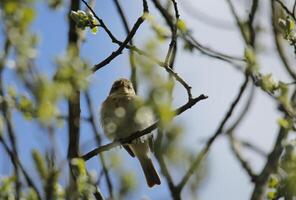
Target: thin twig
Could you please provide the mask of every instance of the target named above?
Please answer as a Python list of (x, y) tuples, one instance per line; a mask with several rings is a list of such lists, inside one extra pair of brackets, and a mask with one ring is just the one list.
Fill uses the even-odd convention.
[(158, 162), (160, 166), (161, 172), (165, 178), (171, 193), (172, 197), (174, 200), (178, 200), (182, 198), (180, 196), (180, 192), (178, 189), (174, 184), (173, 179), (169, 171), (164, 159), (163, 152), (161, 148), (163, 136), (164, 134), (159, 131), (158, 132), (155, 145), (158, 148), (156, 149), (155, 150), (155, 155)]
[(234, 134), (228, 134), (228, 136), (231, 146), (231, 148), (238, 161), (241, 163), (242, 168), (246, 171), (250, 178), (252, 182), (255, 182), (257, 177), (257, 176), (253, 170), (250, 165), (243, 157), (240, 151), (240, 144), (235, 138), (233, 135)]
[(221, 29), (228, 30), (234, 30), (235, 28), (235, 26), (229, 21), (221, 19), (220, 18), (219, 16), (214, 16), (209, 14), (213, 14), (198, 8), (194, 6), (193, 2), (191, 3), (190, 3), (186, 1), (182, 1), (182, 4), (180, 4), (183, 9), (187, 15), (189, 15), (192, 19), (196, 20), (205, 25), (210, 26), (213, 28), (215, 28), (221, 30)]
[(295, 16), (296, 6), (296, 0), (294, 0), (294, 3), (292, 12), (293, 16)]
[[(137, 94), (137, 76), (135, 60), (134, 53), (132, 50), (129, 50), (129, 57), (131, 68), (131, 81), (133, 85), (135, 91)], [(130, 33), (130, 28), (128, 24), (127, 18), (118, 0), (113, 0), (117, 9), (119, 15), (122, 21), (125, 31), (127, 35)], [(133, 39), (131, 39), (130, 42), (131, 45), (133, 45)]]
[(281, 36), (280, 35), (277, 29), (277, 21), (278, 19), (276, 17), (275, 1), (271, 1), (271, 7), (272, 15), (271, 19), (273, 34), (274, 41), (276, 45), (276, 49), (282, 63), (289, 75), (295, 80), (296, 80), (296, 73), (293, 69), (293, 68), (290, 64), (288, 59), (284, 51), (284, 48), (280, 39)]
[[(12, 146), (12, 151), (13, 155), (12, 159), (14, 169), (15, 176), (16, 180), (15, 181), (15, 185), (16, 199), (18, 200), (20, 199), (21, 187), (21, 183), (19, 173), (19, 168), (17, 164), (18, 151), (17, 146), (16, 135), (12, 124), (11, 113), (10, 109), (6, 100), (5, 100), (0, 103), (1, 109), (2, 115), (3, 113), (4, 120), (8, 134), (8, 137), (10, 142)], [(10, 48), (11, 48), (11, 44), (8, 38), (5, 40), (4, 47), (4, 54), (0, 61), (0, 96), (5, 99), (4, 88), (3, 78), (4, 64), (8, 56)]]
[[(68, 110), (69, 114), (68, 121), (68, 128), (69, 126), (68, 133), (69, 137), (68, 152), (68, 159), (70, 160), (79, 156), (80, 131), (80, 93), (79, 89), (76, 89), (71, 96), (68, 101)], [(77, 50), (77, 55), (78, 57), (81, 40), (80, 36), (76, 27), (76, 23), (71, 19), (70, 14), (72, 10), (80, 10), (80, 0), (71, 0), (70, 6), (68, 12), (69, 23), (68, 42), (68, 48), (72, 46)], [(69, 161), (70, 170), (71, 174), (70, 178), (70, 186), (72, 190), (77, 190), (76, 178), (75, 171), (77, 170)], [(95, 187), (94, 196), (97, 200), (103, 200), (104, 198), (100, 191), (99, 191), (98, 187)], [(92, 9), (90, 5), (87, 6), (90, 10)]]
[(249, 39), (248, 34), (244, 29), (244, 26), (240, 19), (235, 10), (234, 5), (233, 5), (231, 0), (226, 0), (228, 4), (232, 14), (234, 16), (237, 26), (238, 27), (243, 38), (245, 42), (249, 45), (254, 44), (252, 43), (251, 43)]
[(290, 11), (282, 1), (278, 0), (271, 0), (277, 2), (285, 11), (289, 16), (293, 18), (294, 21), (296, 21), (296, 17), (294, 16), (293, 12)]
[(0, 142), (3, 144), (4, 148), (4, 149), (9, 156), (13, 164), (14, 165), (18, 165), (20, 168), (23, 174), (28, 186), (32, 188), (36, 194), (38, 199), (39, 200), (41, 200), (42, 199), (40, 194), (37, 188), (32, 179), (29, 175), (20, 161), (18, 157), (15, 160), (14, 155), (14, 154), (12, 150), (8, 147), (8, 145), (4, 140), (2, 136), (0, 134)]
[(245, 147), (255, 152), (261, 156), (265, 158), (267, 157), (267, 153), (263, 150), (257, 146), (256, 147), (253, 143), (246, 141), (239, 140), (239, 141), (243, 147)]
[[(110, 62), (117, 56), (122, 52), (123, 48), (126, 48), (132, 50), (136, 52), (140, 55), (143, 55), (148, 58), (162, 67), (176, 79), (186, 90), (188, 95), (188, 99), (192, 98), (191, 90), (191, 86), (189, 85), (175, 72), (173, 70), (174, 67), (172, 65), (168, 67), (165, 63), (150, 55), (149, 54), (133, 45), (129, 45), (128, 42), (129, 44), (130, 39), (132, 39), (131, 33), (137, 31), (135, 30), (139, 27), (136, 26), (140, 26), (140, 22), (142, 21), (142, 17), (140, 17), (129, 34), (124, 42), (119, 41), (111, 32), (101, 19), (97, 16), (93, 9), (83, 0), (82, 0), (92, 13), (96, 19), (100, 21), (101, 25), (108, 34), (112, 40), (112, 42), (113, 42), (119, 45), (119, 48), (109, 56), (101, 62), (92, 68), (93, 72), (100, 68), (104, 67), (106, 65)], [(147, 3), (146, 1), (143, 1), (143, 13), (148, 12), (148, 8)]]
[(229, 127), (225, 132), (227, 134), (231, 134), (239, 125), (243, 120), (247, 114), (250, 109), (251, 104), (254, 98), (255, 89), (255, 85), (253, 84), (251, 88), (251, 90), (248, 98), (245, 105), (244, 106), (242, 110), (238, 116), (239, 116), (234, 123), (230, 126)]
[(259, 175), (257, 177), (255, 182), (255, 186), (252, 195), (251, 200), (260, 200), (264, 198), (264, 193), (269, 176), (276, 171), (280, 157), (282, 153), (283, 149), (282, 143), (286, 138), (288, 134), (288, 130), (284, 128), (280, 128), (276, 142), (274, 147), (272, 151), (268, 156), (267, 161), (263, 169)]
[[(95, 65), (92, 69), (93, 72), (95, 72), (111, 62), (112, 60), (121, 54), (124, 48), (126, 48), (126, 47), (130, 41), (134, 36), (136, 33), (138, 29), (144, 21), (145, 20), (143, 16), (144, 14), (149, 12), (148, 7), (147, 1), (145, 0), (143, 0), (143, 15), (139, 17), (133, 26), (131, 30), (124, 41), (122, 43), (116, 51), (112, 52), (109, 56), (99, 63)], [(98, 18), (94, 11), (90, 8), (89, 8), (90, 10), (97, 19), (99, 20), (101, 18)], [(83, 0), (82, 0), (87, 7), (89, 7), (89, 5)], [(109, 36), (114, 38), (114, 37), (111, 33)], [(105, 28), (103, 29), (108, 30), (106, 27), (106, 26), (104, 26)], [(101, 19), (100, 21), (102, 21)]]
[[(228, 60), (230, 62), (231, 59), (239, 61), (243, 61), (243, 59), (235, 57), (236, 56), (230, 56), (211, 49), (202, 45), (197, 46), (197, 45), (192, 42), (192, 38), (193, 39), (197, 42), (197, 41), (192, 35), (192, 33), (188, 32), (180, 36), (183, 38), (184, 42), (187, 42), (192, 46), (201, 52), (201, 53), (214, 58), (220, 59), (224, 61)], [(165, 20), (170, 29), (173, 29), (174, 25), (172, 18), (173, 20), (173, 18), (166, 8), (163, 7), (159, 1), (160, 0), (152, 0), (152, 1), (155, 6), (159, 11)]]
[[(85, 94), (88, 110), (90, 117), (89, 123), (90, 123), (94, 134), (96, 139), (97, 144), (100, 146), (102, 142), (99, 131), (95, 122), (95, 115), (93, 111), (93, 104), (88, 90), (87, 92), (86, 90)], [(106, 166), (105, 159), (103, 154), (99, 154), (99, 156), (102, 166), (103, 170), (102, 170), (105, 176), (105, 178), (107, 186), (109, 192), (110, 198), (113, 198), (113, 187), (109, 173), (108, 169)]]
[(181, 191), (182, 190), (191, 176), (194, 172), (199, 166), (201, 162), (205, 157), (209, 150), (211, 146), (218, 136), (223, 133), (223, 129), (226, 123), (231, 116), (234, 110), (241, 98), (247, 86), (249, 79), (247, 75), (246, 75), (243, 83), (241, 86), (238, 94), (234, 101), (232, 103), (228, 111), (224, 117), (222, 121), (216, 131), (211, 138), (210, 137), (202, 151), (198, 154), (196, 158), (192, 163), (188, 170), (183, 177), (178, 185)]
[(253, 26), (253, 22), (255, 18), (258, 8), (258, 0), (253, 0), (252, 3), (251, 10), (249, 14), (248, 24), (250, 33), (250, 44), (253, 45), (254, 45), (255, 41), (255, 33), (256, 33), (254, 28)]
[(179, 18), (179, 13), (176, 1), (175, 0), (171, 0), (174, 6), (175, 14), (175, 21), (174, 25), (171, 30), (172, 34), (171, 35), (171, 39), (167, 53), (165, 60), (165, 62), (166, 66), (171, 68), (171, 64), (173, 60), (174, 57), (173, 52), (175, 51), (177, 43), (177, 25)]

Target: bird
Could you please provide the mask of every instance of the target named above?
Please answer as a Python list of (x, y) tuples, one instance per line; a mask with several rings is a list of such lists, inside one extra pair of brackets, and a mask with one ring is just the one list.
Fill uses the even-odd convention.
[[(114, 82), (108, 96), (102, 104), (100, 113), (101, 117), (101, 124), (105, 134), (110, 140), (117, 140), (128, 137), (133, 133), (144, 129), (153, 124), (154, 120), (153, 113), (150, 108), (144, 106), (142, 98), (136, 94), (132, 84), (128, 79), (120, 78)], [(153, 164), (151, 157), (153, 149), (153, 135), (150, 133), (132, 141), (128, 144), (124, 144), (123, 146), (132, 157), (136, 157), (139, 161), (145, 176), (147, 184), (150, 187), (161, 184), (159, 176)]]

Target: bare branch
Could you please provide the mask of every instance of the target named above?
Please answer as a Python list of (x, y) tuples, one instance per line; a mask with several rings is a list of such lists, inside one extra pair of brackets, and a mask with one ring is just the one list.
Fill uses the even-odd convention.
[(172, 177), (166, 164), (164, 159), (163, 152), (161, 148), (162, 139), (164, 134), (158, 131), (156, 142), (155, 146), (160, 148), (155, 150), (155, 154), (156, 158), (159, 163), (161, 171), (166, 180), (171, 193), (172, 197), (174, 200), (178, 200), (181, 199), (180, 193), (181, 191), (174, 185)]
[(287, 130), (283, 128), (280, 128), (276, 141), (275, 145), (273, 149), (269, 155), (266, 163), (263, 169), (256, 179), (255, 184), (255, 185), (251, 199), (252, 200), (260, 200), (264, 198), (264, 193), (269, 176), (273, 173), (276, 172), (280, 156), (281, 156), (283, 149), (282, 143), (286, 138), (288, 134)]
[(283, 46), (280, 38), (281, 36), (278, 31), (277, 28), (277, 20), (279, 19), (276, 19), (275, 1), (271, 1), (271, 7), (272, 15), (271, 19), (273, 34), (274, 41), (276, 45), (277, 52), (279, 56), (282, 63), (286, 70), (293, 79), (296, 80), (296, 73), (293, 69), (293, 68), (290, 64), (288, 59), (284, 51), (284, 47)]
[(293, 18), (294, 21), (296, 21), (296, 17), (294, 16), (293, 11), (291, 12), (282, 1), (278, 0), (271, 0), (277, 2), (285, 11), (291, 18)]
[[(134, 53), (130, 48), (129, 53), (129, 57), (131, 68), (131, 78), (130, 78), (134, 88), (134, 89), (137, 94), (137, 82), (136, 78), (137, 72), (136, 74), (136, 69)], [(127, 35), (130, 33), (130, 29), (128, 24), (127, 17), (126, 17), (124, 12), (118, 0), (113, 0), (113, 2), (114, 2), (121, 19), (124, 26), (125, 31)], [(131, 39), (130, 42), (131, 45), (133, 45), (133, 39)]]
[[(95, 115), (93, 111), (93, 104), (88, 90), (87, 92), (86, 90), (85, 94), (88, 110), (90, 117), (89, 116), (90, 120), (89, 121), (91, 125), (93, 132), (97, 142), (98, 146), (100, 146), (102, 142), (98, 128), (98, 127), (95, 122)], [(109, 173), (109, 172), (106, 166), (105, 159), (103, 154), (99, 154), (99, 156), (102, 166), (103, 170), (102, 170), (105, 176), (106, 182), (110, 197), (113, 198), (113, 187)]]
[(40, 200), (42, 199), (40, 194), (37, 188), (32, 179), (29, 175), (20, 161), (18, 157), (16, 159), (12, 149), (11, 151), (8, 145), (4, 140), (2, 136), (0, 134), (0, 142), (3, 144), (4, 148), (4, 149), (9, 156), (13, 164), (14, 165), (18, 165), (20, 168), (29, 187), (30, 187), (36, 192), (38, 200)]
[[(19, 173), (19, 169), (17, 164), (18, 154), (17, 144), (15, 132), (13, 126), (10, 108), (9, 107), (7, 101), (6, 102), (5, 100), (0, 103), (1, 111), (3, 115), (6, 127), (8, 134), (9, 140), (12, 146), (12, 154), (13, 156), (11, 161), (12, 161), (14, 169), (14, 171), (16, 179), (15, 183), (16, 195), (16, 199), (20, 199), (21, 187), (21, 183)], [(3, 76), (4, 64), (8, 56), (10, 48), (11, 48), (11, 44), (8, 38), (7, 38), (4, 43), (4, 52), (2, 57), (0, 61), (0, 95), (3, 99), (5, 97), (4, 90)]]
[[(115, 58), (122, 53), (123, 50), (134, 36), (136, 33), (136, 32), (141, 25), (144, 21), (145, 20), (143, 16), (142, 14), (142, 16), (138, 18), (133, 27), (129, 33), (126, 38), (119, 47), (116, 51), (112, 52), (109, 56), (99, 63), (95, 65), (92, 69), (93, 73), (94, 72), (98, 70), (108, 64)], [(143, 0), (143, 14), (147, 12), (149, 12), (148, 7), (146, 0)], [(92, 9), (90, 8), (91, 11), (96, 18), (99, 19)], [(83, 0), (82, 1), (86, 4), (84, 5), (88, 6), (88, 4)], [(103, 29), (108, 30), (106, 27), (106, 26), (104, 26), (105, 28)], [(102, 21), (101, 19), (100, 21)]]
[(232, 134), (228, 134), (228, 136), (231, 146), (231, 148), (238, 161), (241, 163), (242, 168), (246, 171), (250, 178), (252, 182), (255, 182), (257, 177), (257, 176), (253, 171), (250, 165), (243, 157), (240, 151), (240, 144), (235, 138)]
[(182, 189), (186, 184), (189, 179), (194, 172), (200, 165), (200, 164), (207, 154), (211, 146), (218, 136), (222, 134), (223, 133), (223, 129), (226, 123), (231, 116), (234, 110), (241, 98), (246, 88), (249, 81), (249, 79), (247, 75), (246, 75), (243, 83), (241, 86), (238, 94), (234, 101), (232, 103), (228, 111), (224, 117), (222, 121), (216, 131), (213, 135), (207, 142), (205, 146), (202, 150), (197, 156), (195, 160), (194, 160), (182, 179), (178, 185), (181, 191)]

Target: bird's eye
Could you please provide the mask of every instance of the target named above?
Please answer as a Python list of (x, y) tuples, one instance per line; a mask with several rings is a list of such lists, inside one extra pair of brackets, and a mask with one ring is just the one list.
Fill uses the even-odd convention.
[(113, 91), (118, 89), (120, 87), (117, 85), (115, 86), (113, 86), (112, 89)]

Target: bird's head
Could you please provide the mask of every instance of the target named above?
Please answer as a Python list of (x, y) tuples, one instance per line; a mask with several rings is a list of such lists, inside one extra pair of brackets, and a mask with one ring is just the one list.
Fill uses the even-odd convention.
[(111, 89), (109, 95), (122, 95), (131, 94), (135, 94), (135, 93), (132, 83), (127, 79), (122, 78), (117, 80), (113, 83), (113, 84)]

